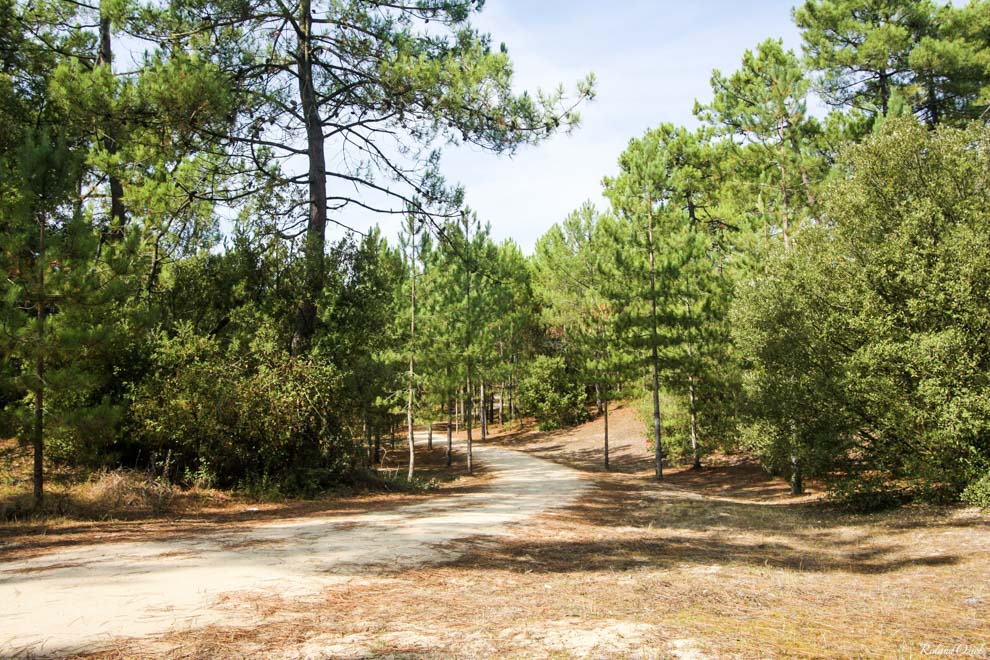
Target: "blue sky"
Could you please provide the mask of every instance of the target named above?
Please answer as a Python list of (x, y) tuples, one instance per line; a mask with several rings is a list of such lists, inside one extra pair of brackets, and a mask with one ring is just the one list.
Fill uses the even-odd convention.
[[(493, 43), (505, 42), (513, 59), (519, 89), (554, 88), (559, 82), (570, 88), (589, 71), (598, 78), (597, 99), (581, 109), (582, 124), (572, 135), (559, 135), (538, 146), (521, 149), (512, 157), (492, 155), (475, 148), (448, 149), (442, 161), (447, 178), (465, 185), (468, 204), (490, 223), (495, 239), (513, 238), (528, 254), (541, 234), (588, 198), (604, 207), (600, 192), (602, 178), (615, 172), (617, 159), (630, 139), (663, 122), (694, 126), (692, 110), (695, 99), (706, 100), (710, 97), (709, 78), (713, 68), (728, 72), (738, 69), (743, 51), (769, 37), (783, 38), (786, 46), (800, 52), (800, 37), (790, 18), (793, 2), (773, 0), (742, 2), (699, 0), (693, 3), (637, 0), (489, 0), (473, 24), (492, 35)], [(398, 220), (378, 219), (385, 235), (394, 236)], [(370, 218), (355, 219), (358, 229), (371, 223)]]

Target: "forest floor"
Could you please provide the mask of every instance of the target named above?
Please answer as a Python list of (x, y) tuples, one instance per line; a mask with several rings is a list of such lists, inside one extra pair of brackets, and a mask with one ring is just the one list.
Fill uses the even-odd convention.
[[(621, 408), (611, 416), (612, 471), (601, 469), (601, 420), (555, 433), (504, 432), (477, 449), (488, 474), (447, 483), (438, 496), (376, 496), (248, 514), (178, 521), (170, 534), (165, 523), (122, 523), (124, 540), (113, 544), (114, 531), (54, 529), (49, 543), (24, 528), (7, 537), (0, 554), (0, 655), (22, 650), (104, 657), (548, 657), (921, 657), (933, 654), (990, 658), (990, 517), (972, 509), (912, 506), (872, 516), (847, 514), (813, 493), (790, 499), (786, 484), (739, 457), (717, 456), (700, 471), (674, 467), (658, 485), (633, 411)], [(133, 603), (110, 619), (95, 612), (116, 598)], [(48, 627), (47, 646), (39, 646), (38, 626)], [(26, 594), (31, 607), (14, 604)]]

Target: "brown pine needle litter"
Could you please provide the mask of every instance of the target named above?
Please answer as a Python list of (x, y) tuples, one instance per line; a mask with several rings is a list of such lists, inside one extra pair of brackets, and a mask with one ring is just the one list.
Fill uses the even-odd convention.
[(356, 574), (301, 602), (264, 593), (230, 595), (219, 607), (250, 608), (255, 621), (249, 626), (189, 628), (151, 639), (122, 642), (88, 657), (489, 658), (515, 657), (746, 658), (919, 657), (940, 649), (968, 650), (970, 657), (990, 657), (990, 517), (974, 509), (912, 506), (881, 514), (852, 516), (814, 495), (790, 500), (783, 482), (768, 478), (741, 457), (727, 456), (699, 472), (674, 467), (660, 486), (652, 481), (647, 451), (638, 445), (638, 424), (629, 410), (620, 408), (612, 417), (615, 470), (606, 474), (598, 465), (596, 423), (550, 435), (523, 431), (493, 441), (583, 469), (595, 485), (572, 507), (549, 512), (514, 528), (510, 537), (462, 542), (460, 555), (449, 561), (407, 569), (382, 568)]

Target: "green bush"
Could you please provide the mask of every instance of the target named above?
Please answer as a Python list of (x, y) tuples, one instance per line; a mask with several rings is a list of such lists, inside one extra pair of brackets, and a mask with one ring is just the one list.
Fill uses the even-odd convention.
[[(692, 455), (692, 449), (690, 443), (690, 420), (685, 398), (661, 391), (660, 398), (661, 422), (661, 442), (665, 462), (679, 463)], [(635, 400), (634, 406), (638, 419), (642, 425), (644, 436), (648, 441), (651, 452), (653, 449), (653, 413), (652, 394), (648, 391)]]
[(588, 418), (585, 406), (587, 398), (585, 389), (568, 369), (563, 358), (559, 357), (538, 356), (529, 362), (519, 383), (519, 395), (520, 403), (524, 411), (534, 416), (541, 430), (552, 430), (561, 426), (580, 422)]
[(333, 366), (289, 354), (262, 331), (245, 351), (233, 346), (223, 349), (215, 339), (195, 334), (190, 325), (181, 325), (175, 336), (159, 336), (153, 356), (153, 370), (132, 395), (131, 413), (135, 436), (156, 456), (169, 455), (175, 475), (188, 475), (189, 481), (210, 481), (221, 487), (240, 485), (246, 490), (312, 495), (334, 486), (353, 470), (356, 447), (343, 433), (338, 415), (340, 379)]
[(803, 230), (793, 250), (770, 253), (761, 271), (739, 285), (732, 318), (735, 344), (748, 361), (745, 384), (750, 418), (770, 430), (753, 444), (766, 465), (774, 469), (790, 455), (800, 461), (806, 476), (823, 478), (841, 499), (884, 504), (907, 497), (942, 502), (956, 500), (972, 479), (972, 467), (990, 461), (990, 252), (990, 170), (987, 166), (990, 133), (985, 126), (932, 131), (909, 119), (891, 120), (875, 135), (846, 151), (834, 178), (822, 193), (821, 223)]
[(963, 492), (961, 498), (963, 502), (986, 509), (990, 509), (990, 471), (986, 474), (970, 483)]

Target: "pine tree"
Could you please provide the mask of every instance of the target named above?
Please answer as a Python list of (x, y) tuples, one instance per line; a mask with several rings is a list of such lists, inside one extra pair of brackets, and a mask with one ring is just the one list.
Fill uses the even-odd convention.
[[(181, 49), (195, 45), (199, 52), (222, 68), (242, 103), (234, 128), (224, 134), (244, 172), (254, 178), (236, 197), (281, 188), (281, 203), (271, 209), (276, 232), (302, 235), (303, 276), (297, 310), (294, 351), (305, 352), (315, 334), (319, 293), (326, 279), (325, 234), (331, 213), (352, 205), (387, 214), (403, 215), (411, 208), (416, 214), (453, 218), (460, 214), (462, 191), (447, 186), (438, 171), (440, 145), (467, 142), (495, 152), (511, 152), (520, 145), (540, 142), (560, 128), (577, 124), (576, 105), (594, 95), (592, 78), (581, 83), (574, 98), (568, 99), (563, 90), (533, 96), (512, 91), (512, 64), (505, 49), (493, 51), (489, 38), (470, 27), (469, 17), (481, 7), (472, 0), (430, 0), (407, 5), (376, 1), (314, 2), (306, 0), (293, 7), (267, 0), (249, 7), (212, 0), (175, 4), (163, 29)], [(209, 32), (224, 35), (213, 44), (202, 39)], [(304, 163), (297, 171), (282, 163)], [(328, 162), (327, 153), (344, 154)], [(284, 135), (306, 137), (285, 140)]]

